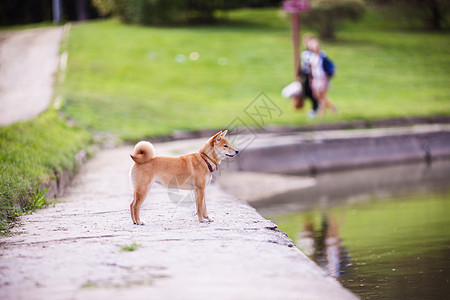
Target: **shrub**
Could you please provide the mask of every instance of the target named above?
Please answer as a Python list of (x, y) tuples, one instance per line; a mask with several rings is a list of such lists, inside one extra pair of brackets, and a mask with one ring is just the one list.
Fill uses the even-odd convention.
[(450, 10), (450, 2), (447, 0), (370, 0), (369, 3), (383, 5), (387, 10), (388, 14), (393, 16), (396, 20), (400, 18), (408, 21), (413, 25), (415, 20), (420, 20), (425, 28), (435, 30), (439, 30), (448, 27), (449, 25), (448, 19)]
[(187, 0), (173, 0), (169, 1), (159, 0), (93, 0), (93, 4), (103, 16), (111, 15), (118, 16), (126, 23), (149, 24), (168, 24), (173, 23), (180, 19), (182, 16), (183, 11), (186, 5)]
[(117, 0), (92, 0), (92, 4), (96, 7), (100, 14), (104, 16), (116, 13), (116, 12), (118, 9), (118, 5)]
[(363, 16), (365, 9), (364, 0), (311, 0), (311, 10), (304, 15), (303, 21), (313, 29), (317, 31), (322, 39), (331, 39), (335, 38), (335, 32), (338, 27), (343, 21), (348, 19), (353, 20), (358, 20)]
[(119, 16), (124, 22), (142, 24), (174, 24), (190, 22), (210, 22), (214, 21), (214, 13), (218, 10), (226, 10), (236, 8), (243, 6), (242, 1), (234, 0), (173, 0), (169, 1), (165, 0), (93, 0), (94, 5), (102, 15), (112, 15)]

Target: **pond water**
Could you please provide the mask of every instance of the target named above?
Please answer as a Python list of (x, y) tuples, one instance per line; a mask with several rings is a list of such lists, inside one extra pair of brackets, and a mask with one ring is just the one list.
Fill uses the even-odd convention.
[(302, 190), (294, 191), (255, 203), (254, 205), (265, 217), (274, 220), (277, 225), (291, 237), (299, 248), (329, 274), (333, 276), (362, 299), (450, 299), (450, 161), (441, 161), (430, 165), (420, 164), (370, 169), (320, 175), (316, 177), (317, 181), (316, 186)]

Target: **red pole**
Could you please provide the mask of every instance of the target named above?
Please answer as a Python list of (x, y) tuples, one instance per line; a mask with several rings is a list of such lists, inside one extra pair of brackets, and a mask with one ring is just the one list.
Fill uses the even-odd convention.
[[(297, 80), (299, 68), (300, 68), (300, 25), (299, 14), (300, 12), (309, 10), (310, 5), (308, 1), (294, 0), (288, 0), (283, 2), (283, 9), (287, 12), (291, 14), (291, 20), (292, 34), (293, 46), (294, 68), (294, 80)], [(301, 95), (297, 95), (299, 96), (293, 98), (293, 103), (295, 108), (299, 109), (303, 107), (303, 100)]]
[(291, 16), (292, 36), (293, 44), (293, 48), (294, 76), (294, 80), (297, 80), (298, 70), (300, 66), (300, 30), (299, 13), (292, 13)]
[(308, 1), (300, 0), (288, 0), (283, 2), (283, 10), (291, 14), (291, 22), (292, 32), (294, 64), (294, 79), (297, 79), (298, 72), (300, 65), (300, 18), (299, 13), (303, 11), (304, 12), (310, 10), (310, 4)]

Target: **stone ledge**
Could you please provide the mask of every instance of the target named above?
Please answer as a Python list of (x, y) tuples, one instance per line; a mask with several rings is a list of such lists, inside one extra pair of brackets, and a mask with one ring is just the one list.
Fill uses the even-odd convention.
[(241, 153), (235, 163), (231, 164), (229, 170), (234, 171), (247, 171), (281, 173), (312, 174), (321, 171), (338, 170), (419, 161), (429, 162), (435, 160), (450, 158), (450, 128), (444, 126), (415, 132), (409, 129), (394, 132), (379, 130), (361, 130), (356, 134), (350, 131), (331, 131), (325, 134), (319, 134), (307, 133), (281, 137), (267, 136), (260, 136), (257, 141)]

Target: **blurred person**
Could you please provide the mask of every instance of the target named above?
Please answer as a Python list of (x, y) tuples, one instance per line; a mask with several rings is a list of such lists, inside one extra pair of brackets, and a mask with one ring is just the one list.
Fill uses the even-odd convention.
[(298, 79), (302, 84), (303, 88), (303, 92), (302, 97), (311, 99), (312, 104), (312, 108), (309, 113), (309, 118), (315, 118), (317, 115), (319, 104), (311, 89), (310, 80), (311, 80), (310, 67), (310, 62), (313, 52), (309, 47), (309, 41), (315, 38), (310, 34), (305, 34), (302, 41), (305, 49), (300, 55), (301, 57), (300, 61), (301, 61), (299, 70), (298, 75)]
[[(317, 114), (321, 117), (325, 115), (327, 107), (336, 113), (338, 108), (329, 100), (328, 95), (329, 81), (330, 77), (334, 74), (334, 67), (329, 59), (327, 59), (325, 53), (321, 50), (321, 46), (319, 40), (315, 38), (311, 38), (307, 41), (308, 45), (308, 49), (310, 49), (312, 53), (309, 61), (310, 69), (310, 85), (312, 92), (313, 96), (318, 100), (319, 105)], [(326, 65), (329, 70), (324, 69)], [(330, 63), (332, 67), (329, 66)]]

